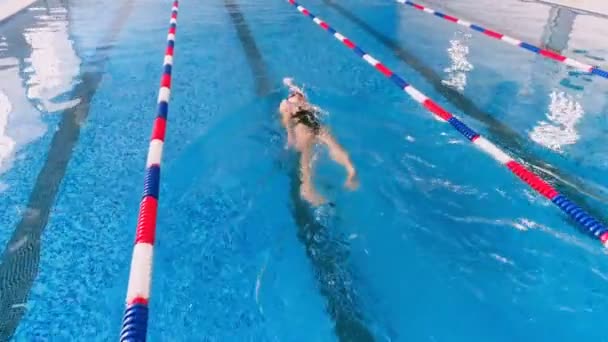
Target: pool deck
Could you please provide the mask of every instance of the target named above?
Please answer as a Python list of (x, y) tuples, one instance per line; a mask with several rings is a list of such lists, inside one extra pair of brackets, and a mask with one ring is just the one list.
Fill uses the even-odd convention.
[(1, 22), (15, 14), (31, 5), (36, 0), (0, 0), (0, 22)]
[(591, 13), (599, 14), (604, 15), (608, 15), (608, 1), (602, 0), (543, 0), (538, 2), (540, 2), (573, 8), (573, 9), (582, 10)]

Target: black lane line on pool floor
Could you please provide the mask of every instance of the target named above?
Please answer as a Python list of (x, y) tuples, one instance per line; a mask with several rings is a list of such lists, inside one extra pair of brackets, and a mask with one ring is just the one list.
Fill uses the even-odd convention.
[(259, 49), (248, 25), (237, 3), (233, 0), (225, 0), (224, 3), (228, 13), (236, 30), (240, 42), (243, 47), (247, 61), (250, 67), (256, 88), (256, 92), (258, 96), (263, 97), (268, 96), (271, 90), (271, 85), (268, 70)]
[(8, 341), (12, 336), (25, 312), (28, 295), (39, 269), (41, 242), (41, 235), (48, 222), (50, 211), (55, 202), (56, 196), (79, 136), (81, 126), (89, 114), (90, 102), (100, 83), (108, 56), (118, 35), (126, 22), (132, 10), (134, 1), (129, 1), (124, 4), (115, 20), (110, 27), (111, 30), (105, 40), (106, 44), (97, 48), (93, 59), (82, 66), (85, 71), (80, 77), (81, 82), (76, 85), (73, 91), (73, 98), (81, 99), (77, 105), (64, 111), (57, 130), (53, 136), (47, 158), (38, 176), (21, 219), (3, 253), (0, 266), (0, 341)]
[[(608, 199), (601, 195), (595, 194), (584, 184), (577, 179), (563, 173), (554, 166), (543, 161), (527, 151), (526, 146), (528, 139), (523, 138), (515, 131), (497, 119), (493, 115), (482, 110), (473, 101), (456, 90), (442, 83), (442, 77), (414, 55), (403, 48), (394, 40), (383, 34), (341, 5), (331, 0), (322, 0), (324, 4), (333, 9), (379, 41), (394, 52), (395, 56), (408, 65), (422, 76), (439, 93), (454, 106), (460, 110), (463, 115), (467, 115), (485, 124), (489, 132), (488, 136), (498, 138), (493, 142), (506, 150), (512, 152), (530, 164), (539, 175), (549, 180), (565, 195), (578, 203), (586, 211), (604, 221), (608, 221), (606, 215), (591, 205), (587, 205), (587, 200), (582, 193), (603, 203), (608, 203)], [(580, 229), (578, 225), (565, 218), (574, 227), (578, 230)]]
[[(307, 255), (311, 261), (320, 292), (327, 302), (327, 311), (335, 323), (335, 332), (340, 341), (373, 341), (372, 335), (367, 327), (363, 323), (363, 317), (357, 307), (355, 292), (348, 286), (353, 284), (352, 277), (347, 270), (348, 251), (345, 244), (330, 234), (331, 229), (320, 224), (315, 217), (310, 206), (300, 198), (300, 180), (297, 166), (299, 161), (295, 158), (288, 158), (290, 182), (290, 195), (293, 205), (293, 215), (298, 229), (297, 238), (304, 244)], [(225, 6), (230, 16), (252, 71), (258, 96), (267, 97), (271, 95), (270, 79), (268, 70), (247, 23), (235, 0), (224, 0)], [(279, 99), (277, 99), (277, 104), (269, 103), (269, 110), (276, 111)]]
[(360, 342), (375, 341), (370, 329), (365, 325), (365, 317), (360, 311), (355, 290), (356, 284), (349, 269), (349, 249), (347, 239), (343, 236), (339, 236), (333, 227), (327, 226), (319, 221), (309, 204), (301, 199), (300, 192), (300, 178), (297, 158), (293, 157), (291, 165), (290, 180), (290, 196), (293, 204), (292, 211), (298, 230), (297, 237), (304, 244), (306, 253), (314, 267), (315, 275), (321, 295), (326, 298), (327, 304), (326, 310), (335, 322), (335, 332), (340, 342), (348, 342), (355, 341)]

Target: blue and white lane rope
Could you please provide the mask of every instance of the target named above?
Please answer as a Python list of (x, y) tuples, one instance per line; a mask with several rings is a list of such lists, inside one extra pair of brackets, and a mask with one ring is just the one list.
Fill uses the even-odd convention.
[(385, 66), (379, 61), (359, 47), (346, 37), (338, 32), (322, 20), (314, 15), (294, 0), (287, 0), (300, 12), (309, 18), (360, 57), (395, 84), (399, 88), (404, 91), (413, 99), (442, 120), (447, 122), (456, 130), (478, 147), (482, 151), (489, 155), (501, 164), (506, 166), (510, 171), (540, 194), (549, 199), (571, 218), (578, 223), (583, 230), (600, 241), (608, 248), (608, 228), (577, 205), (561, 194), (556, 189), (499, 148), (488, 140), (481, 136), (435, 102), (419, 91)]
[(138, 342), (146, 340), (148, 316), (148, 305), (150, 293), (153, 256), (153, 248), (155, 237), (156, 223), (159, 193), (160, 167), (165, 136), (167, 116), (171, 90), (171, 79), (175, 38), (178, 10), (178, 0), (173, 2), (162, 73), (157, 103), (157, 114), (153, 124), (146, 164), (143, 195), (140, 203), (135, 242), (132, 257), (126, 301), (126, 308), (123, 318), (120, 341)]
[(544, 49), (495, 31), (481, 26), (435, 10), (431, 8), (418, 4), (408, 0), (395, 0), (396, 2), (407, 5), (424, 12), (444, 19), (447, 21), (461, 25), (475, 31), (481, 32), (487, 36), (535, 53), (542, 56), (570, 66), (577, 69), (597, 75), (601, 77), (608, 78), (608, 71), (599, 68), (562, 55), (547, 49)]

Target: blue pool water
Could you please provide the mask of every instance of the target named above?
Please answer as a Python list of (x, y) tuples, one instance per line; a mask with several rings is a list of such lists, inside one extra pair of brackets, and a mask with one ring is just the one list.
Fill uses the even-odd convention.
[[(592, 340), (604, 337), (596, 322), (608, 313), (606, 253), (598, 242), (584, 235), (559, 210), (428, 113), (285, 1), (220, 0), (201, 3), (184, 0), (180, 5), (168, 129), (163, 159), (148, 338), (153, 341), (369, 341), (435, 341)], [(30, 340), (116, 340), (119, 333), (151, 123), (153, 119), (170, 4), (151, 0), (89, 1), (82, 2), (40, 1), (0, 25), (0, 208), (0, 243), (6, 248), (0, 266), (0, 339)], [(582, 73), (389, 1), (359, 1), (307, 0), (301, 3), (493, 142), (523, 159), (564, 193), (606, 223), (608, 155), (601, 140), (608, 129), (608, 81)], [(342, 188), (344, 174), (319, 148), (315, 184), (336, 206), (312, 210), (297, 197), (296, 156), (283, 148), (286, 141), (275, 110), (285, 93), (280, 80), (288, 75), (304, 86), (310, 99), (328, 113), (323, 119), (350, 154), (359, 172), (361, 188), (352, 194)], [(479, 1), (429, 2), (449, 8), (452, 13), (539, 44), (559, 44), (563, 28), (550, 20), (553, 10), (544, 5), (512, 1), (511, 12), (501, 12), (502, 21), (487, 17), (493, 8)], [(562, 53), (606, 68), (608, 39), (583, 39), (607, 26), (603, 20), (579, 14)]]

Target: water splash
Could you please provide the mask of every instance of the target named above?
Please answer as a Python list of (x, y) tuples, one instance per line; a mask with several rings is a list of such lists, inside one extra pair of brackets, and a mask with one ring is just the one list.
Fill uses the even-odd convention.
[(336, 212), (334, 206), (330, 204), (327, 204), (316, 207), (313, 211), (315, 220), (321, 225), (325, 227), (329, 226), (332, 222), (332, 219), (335, 218)]
[(444, 69), (445, 74), (447, 72), (448, 80), (442, 80), (442, 84), (446, 85), (458, 91), (463, 92), (467, 82), (467, 73), (475, 68), (473, 66), (467, 59), (469, 52), (468, 41), (471, 37), (471, 34), (465, 34), (461, 32), (456, 32), (457, 39), (450, 40), (450, 46), (447, 51), (452, 63), (450, 67)]
[(562, 152), (565, 146), (574, 144), (579, 140), (580, 136), (575, 127), (585, 113), (581, 104), (571, 96), (563, 92), (553, 90), (550, 94), (549, 112), (545, 115), (547, 120), (541, 120), (529, 135), (531, 139), (537, 143), (557, 152)]

